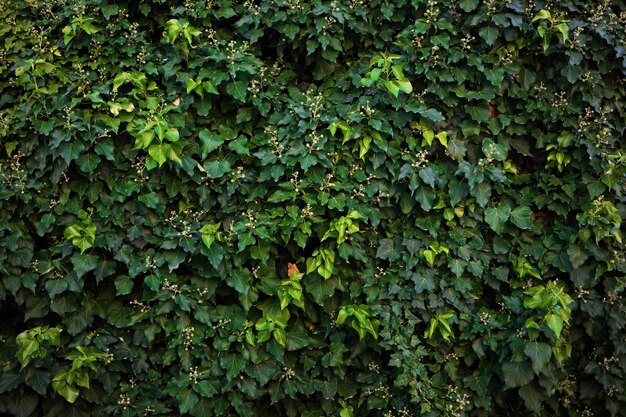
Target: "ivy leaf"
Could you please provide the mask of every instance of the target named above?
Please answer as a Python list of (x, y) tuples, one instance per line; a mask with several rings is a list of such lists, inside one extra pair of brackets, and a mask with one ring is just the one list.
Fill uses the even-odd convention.
[(246, 373), (251, 377), (256, 379), (259, 384), (262, 388), (264, 386), (277, 375), (279, 374), (279, 368), (274, 360), (267, 360), (257, 364), (252, 365), (246, 369)]
[(24, 377), (23, 374), (10, 372), (3, 372), (0, 376), (0, 394), (9, 391), (13, 390), (15, 388), (22, 382)]
[(445, 118), (443, 114), (438, 110), (433, 108), (428, 108), (428, 109), (420, 111), (419, 112), (420, 116), (421, 116), (433, 122), (439, 122), (445, 120)]
[(423, 187), (419, 187), (415, 193), (415, 198), (420, 205), (423, 210), (427, 212), (431, 210), (433, 206), (433, 203), (436, 197), (436, 194), (428, 188), (421, 186)]
[(394, 243), (393, 239), (381, 239), (379, 246), (377, 250), (376, 257), (382, 259), (388, 259), (392, 258), (397, 260), (399, 256), (395, 256), (395, 250)]
[(449, 186), (449, 190), (450, 202), (451, 206), (455, 206), (463, 199), (467, 196), (469, 192), (469, 188), (468, 184), (464, 181), (459, 181), (453, 178), (449, 183), (448, 188)]
[(228, 381), (232, 380), (236, 376), (244, 369), (246, 365), (246, 361), (244, 357), (240, 354), (228, 353), (224, 353), (219, 359), (219, 363), (222, 368), (226, 371), (226, 376)]
[(527, 206), (520, 206), (511, 211), (510, 218), (512, 222), (517, 226), (522, 229), (530, 229), (532, 226), (532, 213), (531, 209)]
[(49, 231), (54, 224), (56, 219), (54, 215), (47, 213), (41, 217), (41, 218), (39, 222), (37, 222), (36, 226), (37, 234), (42, 237), (45, 233)]
[(400, 88), (397, 81), (396, 81), (389, 80), (384, 82), (384, 86), (386, 87), (388, 91), (396, 97), (398, 97), (400, 90)]
[(488, 138), (483, 141), (482, 146), (483, 153), (488, 156), (498, 161), (506, 161), (508, 154), (508, 147), (498, 142), (494, 142), (491, 138)]
[(464, 109), (465, 109), (472, 119), (480, 123), (486, 123), (489, 119), (491, 114), (489, 104), (485, 102), (479, 103), (473, 103), (465, 105)]
[(247, 145), (247, 140), (245, 136), (241, 135), (237, 139), (230, 142), (228, 146), (228, 148), (234, 151), (239, 155), (244, 155), (248, 156), (250, 155), (250, 151)]
[(485, 69), (484, 74), (488, 81), (494, 86), (500, 86), (504, 80), (505, 72), (503, 68), (492, 68), (494, 69), (488, 68), (490, 69)]
[(82, 171), (89, 174), (93, 173), (95, 169), (100, 162), (100, 157), (97, 155), (89, 153), (90, 154), (85, 154), (80, 156), (76, 161), (77, 164)]
[(249, 284), (253, 276), (247, 271), (240, 270), (238, 271), (232, 271), (226, 280), (227, 284), (233, 288), (241, 294), (247, 293), (249, 288)]
[(60, 395), (64, 398), (70, 403), (74, 403), (78, 397), (79, 395), (79, 390), (76, 388), (63, 383), (57, 391), (59, 395)]
[(485, 210), (485, 220), (493, 231), (500, 235), (504, 229), (504, 225), (509, 218), (511, 211), (511, 209), (506, 203), (502, 202), (496, 207), (490, 207)]
[(226, 92), (237, 100), (241, 102), (245, 101), (247, 93), (247, 88), (246, 84), (242, 81), (234, 81), (227, 84)]
[(26, 392), (11, 396), (12, 397), (7, 398), (7, 401), (5, 410), (11, 414), (16, 417), (27, 417), (31, 416), (36, 409), (39, 404), (39, 397), (32, 392)]
[(574, 269), (580, 268), (587, 260), (589, 256), (586, 252), (576, 245), (571, 244), (567, 249), (567, 253), (571, 263)]
[(201, 398), (197, 404), (193, 408), (190, 413), (194, 417), (214, 417), (214, 405), (213, 401), (205, 398)]
[(170, 144), (156, 144), (149, 147), (148, 151), (150, 155), (159, 165), (160, 168), (163, 164), (167, 159), (167, 155), (170, 149)]
[(188, 389), (185, 389), (176, 394), (176, 399), (178, 402), (181, 415), (189, 411), (198, 403), (199, 399), (198, 395), (192, 391)]
[(539, 374), (545, 367), (549, 362), (552, 355), (551, 348), (547, 343), (540, 342), (534, 341), (529, 341), (526, 345), (524, 352), (531, 360), (533, 369), (536, 374)]
[(410, 94), (413, 90), (412, 86), (409, 80), (405, 79), (401, 80), (398, 80), (397, 83), (399, 90), (407, 94)]
[(265, 264), (268, 262), (270, 255), (270, 245), (265, 243), (260, 243), (250, 248), (250, 253), (253, 259), (260, 260)]
[(563, 319), (559, 316), (555, 314), (548, 314), (545, 319), (545, 322), (549, 329), (550, 328), (557, 338), (559, 338), (564, 324)]
[(480, 0), (461, 0), (459, 4), (462, 10), (466, 12), (470, 12), (474, 10), (478, 5)]
[(294, 351), (302, 349), (308, 346), (314, 345), (315, 341), (309, 334), (308, 330), (304, 326), (303, 324), (299, 323), (297, 325), (293, 326), (287, 330), (286, 335), (286, 347), (285, 345), (287, 351)]
[(535, 412), (539, 412), (541, 408), (542, 403), (544, 399), (544, 394), (532, 384), (528, 384), (523, 386), (519, 389), (519, 393), (520, 397), (524, 400), (524, 404), (530, 409)]
[(134, 283), (132, 279), (125, 275), (120, 275), (115, 278), (116, 295), (126, 295), (131, 293)]
[(27, 373), (26, 380), (26, 384), (35, 390), (40, 396), (45, 396), (47, 389), (50, 384), (52, 378), (52, 374), (48, 371), (41, 370), (37, 369), (30, 369)]
[(431, 291), (435, 289), (435, 284), (433, 270), (432, 269), (428, 270), (422, 270), (412, 275), (412, 279), (414, 283), (416, 293), (419, 294), (425, 291)]
[(497, 28), (488, 26), (489, 27), (484, 27), (480, 29), (479, 34), (480, 37), (484, 39), (486, 43), (490, 46), (493, 45), (498, 37), (500, 32)]
[(315, 390), (321, 392), (323, 397), (328, 400), (332, 400), (337, 392), (337, 380), (335, 377), (331, 377), (330, 379), (322, 381), (315, 381)]
[(219, 135), (213, 133), (206, 129), (202, 129), (199, 134), (199, 138), (202, 145), (201, 152), (202, 158), (206, 158), (211, 152), (219, 148), (225, 141), (223, 137)]
[(71, 258), (72, 266), (73, 264), (74, 271), (79, 278), (89, 271), (95, 270), (98, 265), (99, 257), (95, 255), (84, 254), (80, 253), (75, 253)]
[(204, 167), (210, 178), (214, 178), (213, 179), (222, 177), (225, 174), (230, 171), (231, 167), (230, 163), (226, 160), (212, 160), (205, 162)]
[(520, 362), (510, 362), (503, 364), (502, 371), (506, 387), (511, 388), (523, 386), (531, 382), (534, 376), (534, 374), (531, 365), (528, 361), (524, 361)]
[(477, 203), (484, 208), (488, 203), (491, 196), (491, 186), (487, 183), (480, 183), (473, 187), (470, 192), (472, 196), (476, 198)]

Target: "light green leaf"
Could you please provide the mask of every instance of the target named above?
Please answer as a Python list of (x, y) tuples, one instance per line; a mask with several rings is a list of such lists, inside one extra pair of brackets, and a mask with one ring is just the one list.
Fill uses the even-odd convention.
[(540, 10), (531, 21), (533, 24), (535, 21), (542, 20), (551, 20), (552, 18), (551, 13), (547, 10)]
[(545, 319), (546, 324), (552, 331), (556, 336), (558, 338), (560, 337), (562, 329), (564, 324), (563, 319), (559, 316), (555, 314), (548, 314)]
[(384, 81), (384, 85), (390, 93), (391, 93), (396, 97), (398, 97), (400, 90), (399, 84), (395, 81), (388, 80), (390, 81)]
[(403, 79), (397, 81), (397, 85), (400, 91), (409, 94), (413, 91), (413, 88), (409, 80), (405, 79)]
[(151, 157), (161, 166), (167, 159), (167, 155), (170, 148), (170, 144), (156, 144), (149, 147), (148, 151)]

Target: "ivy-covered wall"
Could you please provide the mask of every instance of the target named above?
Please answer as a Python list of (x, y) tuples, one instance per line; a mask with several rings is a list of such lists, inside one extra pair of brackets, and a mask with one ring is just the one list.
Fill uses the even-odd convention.
[(626, 214), (625, 180), (626, 8), (624, 1), (460, 0), (150, 0), (2, 0), (0, 8), (0, 416), (387, 416), (626, 416), (626, 331), (624, 218)]

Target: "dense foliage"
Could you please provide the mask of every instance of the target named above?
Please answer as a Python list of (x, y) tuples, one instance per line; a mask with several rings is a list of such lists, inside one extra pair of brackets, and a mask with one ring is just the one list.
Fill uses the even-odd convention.
[(458, 0), (189, 0), (185, 1), (47, 0), (3, 0), (0, 5), (0, 412), (16, 416), (388, 416), (626, 416), (626, 256), (622, 237), (625, 202), (626, 7), (624, 1)]

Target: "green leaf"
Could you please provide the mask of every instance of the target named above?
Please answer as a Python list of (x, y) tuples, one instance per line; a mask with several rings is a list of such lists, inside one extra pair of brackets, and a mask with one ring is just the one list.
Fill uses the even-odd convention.
[(485, 102), (479, 103), (473, 103), (465, 105), (464, 109), (465, 109), (472, 119), (480, 123), (486, 123), (489, 119), (491, 114), (489, 104)]
[(2, 405), (7, 407), (2, 409), (8, 411), (10, 415), (17, 417), (31, 417), (39, 404), (39, 398), (34, 393), (27, 391), (21, 393), (8, 397), (3, 398), (3, 403), (6, 398), (6, 403)]
[(398, 82), (389, 80), (384, 82), (384, 85), (388, 91), (396, 97), (398, 97), (399, 91), (400, 93), (400, 88)]
[(231, 164), (226, 160), (212, 160), (205, 162), (204, 167), (210, 178), (219, 178), (223, 176), (231, 170)]
[(246, 361), (244, 357), (240, 354), (228, 353), (224, 353), (219, 359), (219, 363), (222, 368), (226, 371), (226, 376), (228, 381), (232, 380), (236, 376), (244, 369), (246, 365)]
[(529, 341), (526, 345), (524, 352), (531, 360), (533, 369), (536, 374), (539, 374), (545, 367), (549, 362), (552, 355), (551, 348), (547, 343), (540, 342), (534, 341)]
[(532, 213), (531, 209), (527, 206), (520, 206), (511, 211), (510, 218), (512, 222), (518, 227), (522, 229), (530, 229), (532, 226)]
[(264, 264), (268, 262), (270, 255), (270, 246), (268, 243), (262, 242), (250, 248), (250, 253), (253, 259), (261, 260)]
[(548, 314), (545, 318), (545, 322), (548, 327), (549, 328), (550, 328), (557, 338), (559, 338), (561, 334), (561, 333), (564, 323), (563, 319), (559, 316), (555, 314)]
[(88, 249), (92, 247), (94, 242), (94, 239), (88, 236), (83, 236), (85, 237), (79, 237), (72, 239), (72, 244), (78, 248), (80, 249), (80, 253), (82, 254), (83, 253)]
[(448, 188), (449, 186), (450, 205), (454, 207), (460, 202), (468, 195), (469, 191), (469, 186), (464, 180), (460, 181), (455, 180), (457, 179), (452, 179), (449, 183)]
[(130, 294), (133, 288), (134, 284), (133, 280), (128, 277), (129, 276), (124, 275), (120, 275), (115, 278), (116, 295), (125, 295)]
[(333, 376), (328, 380), (316, 381), (315, 386), (316, 391), (319, 391), (325, 399), (330, 400), (334, 398), (337, 392), (337, 379)]
[(95, 168), (97, 167), (101, 160), (99, 156), (94, 154), (88, 153), (90, 154), (84, 154), (79, 157), (76, 161), (77, 164), (82, 171), (90, 174), (94, 172)]
[(395, 256), (395, 250), (394, 243), (393, 239), (381, 239), (380, 244), (377, 250), (376, 257), (382, 259), (388, 259), (392, 258), (397, 259), (397, 256)]
[(236, 139), (230, 142), (228, 146), (228, 148), (234, 151), (239, 155), (244, 155), (248, 156), (250, 155), (250, 151), (247, 145), (248, 142), (246, 137), (243, 134)]
[[(44, 214), (36, 225), (37, 235), (42, 236), (51, 229), (51, 228), (54, 224), (56, 219), (54, 215), (48, 213)], [(70, 231), (71, 234), (74, 231)]]
[(435, 318), (432, 318), (429, 323), (429, 325), (424, 334), (425, 339), (430, 339), (433, 337), (434, 333), (438, 326), (439, 321)]
[(468, 12), (470, 12), (474, 10), (478, 5), (480, 0), (460, 0), (459, 5), (463, 11)]
[(156, 144), (149, 147), (148, 151), (150, 155), (159, 165), (160, 168), (163, 164), (167, 159), (167, 155), (170, 149), (171, 149), (169, 144)]
[(10, 391), (17, 387), (23, 380), (23, 374), (10, 372), (3, 372), (0, 376), (0, 394), (5, 392)]
[(180, 138), (178, 129), (174, 128), (169, 128), (164, 134), (164, 138), (171, 142), (177, 142)]
[(79, 391), (77, 388), (70, 386), (63, 382), (57, 391), (57, 392), (70, 403), (74, 403), (78, 397), (79, 395)]
[(247, 88), (246, 84), (242, 81), (234, 81), (227, 84), (226, 91), (229, 95), (233, 96), (237, 100), (242, 102), (246, 100), (245, 99), (247, 94)]
[(433, 206), (433, 203), (436, 197), (435, 193), (426, 187), (421, 186), (417, 190), (414, 196), (416, 200), (420, 205), (421, 209), (427, 212), (431, 210)]
[(409, 80), (404, 79), (402, 80), (398, 80), (397, 83), (399, 90), (405, 93), (410, 94), (413, 90), (412, 86)]
[(112, 16), (114, 16), (118, 14), (119, 10), (119, 6), (117, 5), (107, 5), (101, 7), (103, 15), (104, 16), (106, 20), (110, 20)]
[(534, 375), (531, 364), (527, 361), (523, 361), (521, 362), (510, 362), (503, 364), (502, 371), (506, 387), (511, 388), (523, 386), (531, 382)]
[(578, 269), (586, 262), (589, 257), (589, 255), (577, 245), (572, 244), (567, 248), (567, 253), (571, 263), (574, 269)]
[(568, 23), (560, 23), (555, 26), (556, 29), (558, 30), (562, 37), (562, 42), (565, 42), (567, 39), (568, 41), (569, 28), (567, 24)]
[(485, 40), (485, 42), (490, 46), (494, 44), (500, 33), (498, 29), (494, 27), (488, 26), (489, 27), (484, 27), (480, 29), (479, 34), (480, 37)]
[(226, 283), (237, 291), (241, 294), (247, 293), (249, 288), (249, 284), (253, 276), (247, 271), (240, 270), (242, 271), (232, 271), (229, 276), (226, 280)]
[(206, 129), (202, 129), (199, 134), (199, 138), (202, 145), (201, 151), (201, 155), (203, 159), (207, 157), (210, 153), (219, 148), (225, 141), (223, 137), (217, 134), (213, 133)]
[(414, 283), (416, 293), (419, 294), (425, 291), (430, 291), (434, 290), (436, 285), (432, 271), (432, 269), (428, 270), (423, 270), (412, 275), (412, 279)]
[(72, 266), (73, 264), (74, 271), (79, 278), (89, 271), (95, 270), (98, 265), (99, 257), (95, 255), (84, 254), (80, 253), (75, 253), (71, 258)]
[(153, 192), (149, 192), (151, 193), (144, 194), (138, 197), (138, 200), (144, 204), (149, 208), (156, 209), (160, 204), (160, 202), (157, 194)]
[(506, 203), (502, 202), (496, 207), (490, 207), (485, 210), (485, 220), (488, 224), (492, 230), (499, 234), (501, 234), (504, 228), (504, 225), (509, 218), (511, 213), (511, 209)]
[(45, 397), (47, 389), (50, 384), (52, 376), (50, 372), (42, 370), (36, 369), (31, 369), (27, 372), (26, 379), (26, 384), (32, 388), (40, 395)]
[(193, 417), (214, 417), (214, 405), (213, 401), (203, 398), (193, 407), (190, 413)]
[(551, 13), (547, 10), (540, 10), (535, 16), (532, 20), (531, 23), (533, 23), (538, 20), (551, 20), (552, 18)]
[(480, 183), (473, 187), (470, 192), (472, 196), (474, 196), (477, 202), (480, 206), (484, 208), (490, 200), (491, 194), (491, 186), (487, 183)]
[(508, 150), (506, 146), (500, 143), (494, 142), (492, 139), (488, 138), (483, 140), (482, 147), (483, 153), (487, 156), (498, 161), (506, 161), (508, 154)]
[(178, 401), (180, 413), (183, 414), (189, 411), (198, 403), (199, 399), (198, 395), (194, 392), (188, 389), (185, 389), (176, 394), (176, 400)]
[(308, 331), (301, 322), (287, 329), (286, 336), (286, 351), (292, 351), (299, 350), (309, 346), (317, 345), (315, 340), (310, 336)]

